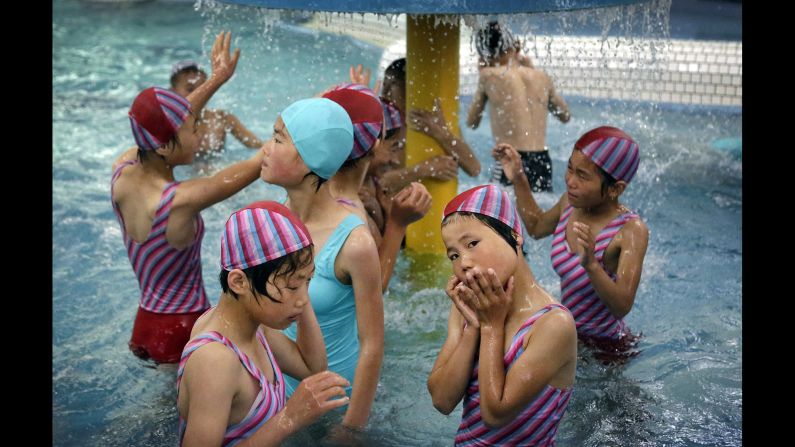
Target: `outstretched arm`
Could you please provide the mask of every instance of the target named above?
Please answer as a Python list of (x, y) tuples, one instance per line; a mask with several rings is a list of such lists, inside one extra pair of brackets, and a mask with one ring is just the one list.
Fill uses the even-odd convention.
[(256, 135), (243, 125), (237, 117), (230, 113), (226, 113), (224, 119), (226, 128), (230, 130), (234, 137), (243, 144), (249, 148), (254, 149), (258, 149), (265, 143), (259, 139)]
[(388, 195), (393, 195), (411, 183), (428, 178), (444, 181), (450, 180), (457, 177), (458, 171), (458, 164), (453, 157), (446, 155), (439, 155), (430, 158), (410, 167), (393, 169), (385, 173), (381, 176), (380, 183)]
[(175, 210), (184, 209), (194, 214), (233, 195), (259, 178), (263, 155), (263, 151), (257, 151), (253, 156), (246, 160), (233, 164), (210, 177), (195, 178), (182, 182), (178, 187), (178, 193), (175, 197), (173, 206)]
[(525, 225), (529, 235), (536, 239), (545, 237), (553, 233), (559, 220), (565, 198), (564, 193), (554, 207), (546, 211), (540, 208), (533, 195), (528, 178), (522, 173), (523, 169), (520, 157), (516, 149), (506, 143), (501, 143), (492, 150), (493, 157), (500, 161), (507, 179), (513, 183), (516, 196), (517, 210)]
[(480, 172), (481, 166), (479, 161), (463, 138), (455, 136), (450, 130), (446, 123), (442, 108), (441, 101), (435, 97), (433, 109), (430, 111), (422, 109), (412, 109), (409, 113), (409, 124), (411, 129), (428, 135), (438, 142), (444, 151), (455, 158), (462, 169), (470, 176), (477, 176)]

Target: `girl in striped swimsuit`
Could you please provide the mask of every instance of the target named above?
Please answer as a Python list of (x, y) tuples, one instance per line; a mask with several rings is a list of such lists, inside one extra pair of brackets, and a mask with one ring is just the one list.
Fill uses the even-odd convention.
[[(221, 238), (221, 296), (218, 304), (195, 322), (190, 341), (183, 351), (177, 374), (177, 405), (180, 417), (179, 432), (181, 445), (237, 445), (247, 441), (254, 446), (277, 445), (288, 436), (312, 422), (323, 414), (348, 402), (344, 388), (350, 383), (335, 373), (327, 371), (326, 351), (318, 322), (308, 296), (308, 283), (313, 274), (313, 241), (303, 223), (284, 206), (274, 202), (257, 202), (231, 214)], [(288, 401), (285, 397), (285, 384), (283, 372), (304, 379)], [(298, 322), (298, 337), (296, 343), (290, 340), (280, 331), (294, 322)]]
[(553, 235), (551, 254), (552, 266), (561, 278), (561, 301), (572, 313), (575, 319), (579, 338), (596, 349), (594, 355), (605, 360), (618, 360), (638, 353), (627, 351), (636, 345), (638, 337), (631, 334), (623, 320), (632, 308), (639, 283), (648, 240), (648, 228), (638, 215), (620, 203), (619, 199), (636, 173), (640, 159), (638, 146), (629, 135), (617, 128), (604, 126), (588, 131), (576, 142), (569, 160), (565, 178), (567, 190), (554, 207), (545, 212), (538, 206), (529, 188), (516, 174), (520, 168), (517, 152), (507, 144), (495, 148), (494, 155), (502, 161), (509, 175), (518, 179), (514, 185), (519, 212), (530, 235), (536, 239)]
[(111, 189), (112, 205), (120, 225), (130, 261), (139, 283), (139, 306), (129, 346), (135, 355), (161, 363), (177, 363), (195, 321), (209, 306), (202, 279), (200, 253), (204, 227), (200, 211), (231, 196), (257, 179), (262, 161), (261, 150), (248, 160), (236, 163), (210, 177), (176, 181), (173, 172), (175, 166), (193, 163), (197, 146), (195, 117), (210, 98), (234, 73), (239, 53), (229, 56), (231, 33), (217, 35), (212, 50), (213, 77), (185, 98), (171, 91), (154, 87), (145, 89), (135, 99), (129, 113), (132, 130), (137, 146), (126, 151), (114, 162)]
[(435, 408), (448, 415), (463, 398), (463, 413), (455, 441), (456, 446), (481, 446), (504, 445), (540, 446), (554, 445), (556, 431), (570, 399), (575, 376), (577, 340), (574, 322), (570, 312), (537, 284), (521, 250), (522, 240), (519, 218), (506, 193), (494, 185), (484, 185), (469, 190), (456, 197), (446, 206), (442, 223), (442, 235), (454, 272), (446, 287), (446, 293), (452, 301), (448, 322), (448, 334), (428, 380), (428, 386)]

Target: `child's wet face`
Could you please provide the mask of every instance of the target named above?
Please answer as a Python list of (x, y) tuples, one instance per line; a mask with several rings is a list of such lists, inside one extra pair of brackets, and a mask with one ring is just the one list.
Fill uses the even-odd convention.
[(568, 200), (571, 205), (577, 208), (589, 208), (599, 204), (606, 199), (601, 192), (602, 178), (598, 170), (598, 166), (579, 150), (573, 150), (572, 154), (568, 162), (565, 178)]
[(282, 186), (293, 186), (302, 182), (305, 175), (310, 171), (300, 156), (280, 116), (274, 125), (272, 138), (262, 145), (263, 159), (260, 177), (265, 182)]
[(518, 255), (499, 234), (490, 227), (473, 216), (453, 215), (442, 228), (442, 238), (446, 248), (448, 258), (452, 262), (453, 272), (459, 280), (465, 280), (467, 272), (475, 268), (484, 273), (490, 268), (494, 269), (501, 283), (505, 285), (509, 277), (514, 274), (518, 260)]
[(197, 88), (206, 81), (206, 75), (202, 72), (187, 72), (178, 76), (174, 86), (173, 87), (173, 91), (184, 97), (186, 97)]
[(258, 297), (260, 307), (256, 311), (258, 320), (269, 327), (277, 329), (284, 329), (291, 325), (304, 312), (309, 301), (308, 284), (314, 272), (314, 263), (310, 262), (288, 276), (276, 274), (272, 274), (266, 286), (267, 293), (280, 303), (275, 302), (263, 296)]

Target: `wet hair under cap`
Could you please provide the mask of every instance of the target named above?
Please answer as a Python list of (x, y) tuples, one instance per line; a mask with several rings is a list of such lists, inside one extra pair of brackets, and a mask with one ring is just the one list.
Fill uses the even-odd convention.
[(487, 61), (494, 59), (514, 48), (515, 40), (511, 33), (507, 28), (503, 29), (501, 25), (496, 21), (492, 21), (482, 28), (477, 31), (475, 35), (476, 44), (476, 48), (480, 56)]
[(228, 272), (239, 268), (245, 273), (252, 288), (252, 293), (256, 291), (274, 301), (279, 302), (268, 294), (266, 286), (268, 282), (275, 286), (274, 280), (276, 276), (290, 276), (298, 270), (312, 263), (312, 240), (306, 227), (295, 214), (282, 204), (270, 201), (258, 201), (232, 213), (227, 221), (221, 239), (221, 271), (219, 278), (224, 292), (229, 292), (237, 299), (237, 295), (228, 288)]
[(385, 69), (384, 73), (385, 77), (391, 77), (401, 83), (405, 84), (406, 74), (406, 58), (400, 58), (395, 60)]
[[(279, 290), (275, 283), (275, 279), (279, 277), (289, 277), (299, 270), (306, 267), (314, 262), (312, 245), (276, 259), (251, 267), (242, 270), (245, 275), (248, 279), (251, 286), (251, 292), (256, 297), (255, 291), (274, 302), (282, 303), (269, 295), (267, 291), (267, 283), (269, 283)], [(223, 292), (228, 293), (237, 299), (238, 295), (229, 288), (228, 281), (229, 271), (221, 269), (219, 276), (220, 284)]]

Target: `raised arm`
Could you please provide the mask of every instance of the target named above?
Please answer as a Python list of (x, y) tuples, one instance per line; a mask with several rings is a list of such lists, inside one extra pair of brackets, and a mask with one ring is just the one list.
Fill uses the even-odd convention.
[(533, 195), (528, 179), (522, 172), (523, 168), (519, 154), (512, 146), (506, 143), (501, 143), (492, 150), (492, 154), (495, 159), (499, 160), (502, 165), (506, 178), (513, 183), (516, 196), (517, 211), (524, 222), (529, 235), (536, 239), (544, 238), (554, 232), (564, 206), (565, 193), (554, 206), (546, 211), (540, 208)]
[(359, 358), (356, 366), (350, 404), (342, 422), (344, 426), (360, 429), (366, 426), (376, 391), (384, 352), (384, 329), (383, 302), (381, 290), (381, 275), (377, 249), (367, 229), (363, 227), (358, 227), (352, 231), (340, 252), (339, 257), (341, 269), (350, 275), (354, 292), (357, 325), (360, 344)]
[(191, 104), (193, 114), (197, 117), (201, 116), (201, 111), (212, 96), (223, 84), (229, 80), (234, 73), (240, 54), (240, 48), (235, 50), (234, 55), (230, 55), (231, 32), (225, 32), (221, 31), (216, 37), (211, 52), (211, 58), (212, 70), (211, 77), (188, 95), (187, 99)]
[(426, 134), (436, 140), (445, 152), (457, 160), (460, 167), (470, 176), (477, 176), (480, 172), (481, 166), (479, 161), (463, 138), (457, 137), (452, 133), (446, 123), (441, 104), (439, 98), (434, 98), (434, 108), (430, 111), (422, 109), (412, 109), (409, 113), (409, 124), (412, 130)]
[(480, 405), (484, 423), (491, 427), (501, 427), (511, 422), (560, 371), (572, 362), (576, 362), (576, 351), (577, 341), (575, 324), (570, 314), (556, 308), (535, 322), (525, 349), (506, 375), (503, 360), (504, 327), (482, 327), (481, 336), (483, 340), (480, 351), (479, 375), (481, 400)]
[(622, 228), (616, 237), (616, 242), (619, 242), (619, 257), (615, 283), (593, 255), (595, 242), (592, 234), (588, 225), (578, 222), (574, 223), (573, 230), (577, 237), (576, 250), (580, 255), (580, 262), (585, 269), (597, 294), (615, 317), (620, 319), (627, 315), (632, 308), (639, 283), (644, 259), (648, 243), (648, 227), (639, 219), (634, 219), (627, 222)]
[(563, 368), (576, 360), (576, 329), (570, 313), (555, 308), (536, 321), (527, 336), (525, 350), (506, 374), (504, 365), (505, 323), (513, 288), (513, 277), (509, 280), (506, 292), (492, 269), (482, 272), (475, 268), (467, 277), (466, 286), (473, 292), (463, 297), (464, 301), (473, 308), (480, 323), (481, 341), (479, 351), (479, 383), (481, 415), (485, 424), (491, 428), (501, 427), (513, 421), (516, 416)]
[(380, 179), (380, 183), (388, 195), (392, 196), (413, 182), (419, 181), (426, 178), (430, 178), (442, 181), (450, 180), (457, 177), (458, 171), (458, 164), (454, 158), (448, 155), (439, 155), (430, 158), (410, 167), (393, 169), (383, 174)]
[[(475, 355), (478, 349), (480, 337), (480, 330), (479, 323), (471, 310), (461, 301), (460, 294), (463, 289), (458, 287), (460, 282), (455, 276), (451, 276), (445, 288), (446, 293), (452, 302), (448, 318), (448, 330), (447, 337), (438, 355), (427, 382), (427, 388), (431, 395), (434, 407), (440, 412), (447, 415), (451, 413), (463, 398), (474, 367)], [(465, 328), (464, 321), (468, 323)]]
[(422, 184), (415, 182), (399, 192), (393, 199), (386, 220), (384, 234), (378, 249), (381, 271), (382, 291), (386, 291), (388, 285), (393, 272), (396, 259), (408, 225), (422, 218), (430, 208), (432, 200), (430, 194)]

